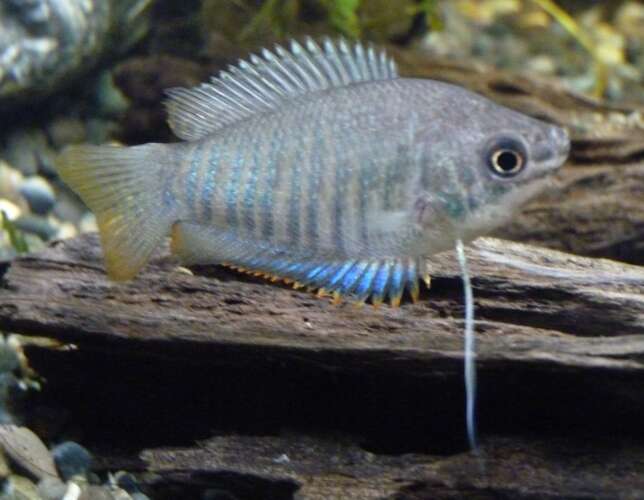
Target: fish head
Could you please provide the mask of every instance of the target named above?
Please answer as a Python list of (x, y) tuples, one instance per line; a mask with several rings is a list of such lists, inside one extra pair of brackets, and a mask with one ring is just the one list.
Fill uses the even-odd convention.
[(463, 89), (458, 89), (461, 98), (444, 100), (438, 112), (433, 111), (434, 125), (424, 131), (423, 149), (419, 184), (413, 187), (418, 195), (414, 200), (415, 210), (423, 210), (414, 216), (423, 229), (431, 233), (438, 226), (447, 239), (452, 241), (457, 238), (468, 241), (487, 233), (508, 222), (525, 203), (546, 189), (553, 179), (553, 175), (565, 162), (570, 150), (570, 139), (565, 129), (504, 107)]

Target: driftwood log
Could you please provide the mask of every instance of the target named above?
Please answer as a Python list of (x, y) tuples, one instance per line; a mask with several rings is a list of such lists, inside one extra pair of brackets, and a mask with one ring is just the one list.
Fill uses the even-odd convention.
[(6, 270), (0, 292), (0, 328), (28, 335), (53, 337), (78, 348), (59, 352), (29, 350), (32, 362), (75, 415), (74, 424), (84, 428), (85, 442), (96, 452), (103, 467), (154, 471), (166, 489), (210, 486), (231, 492), (234, 498), (316, 499), (351, 498), (644, 498), (644, 392), (644, 268), (582, 257), (495, 239), (478, 239), (468, 250), (476, 301), (480, 416), (484, 453), (480, 460), (467, 453), (463, 437), (462, 340), (462, 290), (457, 266), (449, 253), (432, 258), (433, 286), (423, 291), (419, 304), (404, 303), (400, 309), (336, 305), (305, 292), (269, 284), (216, 267), (195, 269), (193, 276), (180, 271), (163, 251), (135, 281), (117, 285), (106, 280), (95, 235), (53, 244), (44, 253), (15, 260)]

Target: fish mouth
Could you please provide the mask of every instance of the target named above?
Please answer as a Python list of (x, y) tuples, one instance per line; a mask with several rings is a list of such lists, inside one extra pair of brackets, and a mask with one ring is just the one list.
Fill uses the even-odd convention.
[(569, 132), (563, 127), (554, 126), (550, 128), (550, 140), (552, 144), (553, 157), (549, 163), (551, 163), (551, 168), (557, 168), (564, 164), (570, 153), (570, 148), (571, 146)]
[(537, 178), (552, 174), (553, 171), (558, 169), (564, 164), (570, 153), (570, 138), (566, 129), (558, 126), (551, 126), (548, 131), (546, 139), (533, 150), (533, 159), (539, 166), (539, 172), (535, 177)]
[(570, 136), (566, 128), (555, 126), (550, 129), (550, 136), (555, 146), (556, 155), (559, 159), (561, 163), (565, 162), (569, 155), (571, 146)]

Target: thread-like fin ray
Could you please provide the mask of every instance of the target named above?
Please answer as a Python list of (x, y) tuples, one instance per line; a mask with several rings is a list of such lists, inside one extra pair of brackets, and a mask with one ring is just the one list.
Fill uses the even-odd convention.
[(304, 287), (313, 291), (317, 290), (319, 295), (332, 295), (337, 299), (341, 297), (352, 301), (363, 302), (370, 298), (375, 306), (385, 301), (397, 307), (406, 288), (413, 300), (417, 300), (419, 280), (425, 275), (425, 266), (421, 261), (409, 258), (391, 259), (367, 259), (339, 260), (331, 258), (308, 257), (265, 248), (258, 248), (257, 244), (250, 244), (213, 228), (184, 223), (176, 223), (172, 230), (172, 251), (188, 264), (218, 262), (237, 270), (276, 281), (281, 280), (298, 288)]
[(466, 393), (466, 426), (468, 442), (472, 451), (478, 454), (478, 444), (476, 428), (476, 392), (477, 388), (476, 379), (476, 353), (474, 323), (474, 301), (472, 287), (467, 265), (466, 257), (462, 241), (460, 239), (456, 241), (455, 249), (461, 272), (464, 289), (465, 307), (465, 331), (464, 354), (464, 374)]
[(186, 140), (197, 140), (224, 127), (259, 113), (271, 111), (285, 102), (307, 94), (360, 82), (392, 79), (398, 77), (395, 62), (383, 52), (359, 43), (349, 43), (344, 40), (334, 41), (327, 38), (320, 45), (308, 37), (303, 44), (291, 40), (289, 50), (279, 45), (272, 51), (265, 49), (258, 55), (251, 55), (248, 61), (241, 61), (207, 82), (192, 88), (173, 88), (166, 91), (169, 98), (165, 102), (170, 127), (179, 138)]

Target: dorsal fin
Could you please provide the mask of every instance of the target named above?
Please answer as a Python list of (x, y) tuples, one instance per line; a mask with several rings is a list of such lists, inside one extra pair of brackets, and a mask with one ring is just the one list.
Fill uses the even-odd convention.
[(248, 61), (240, 61), (237, 66), (231, 66), (209, 82), (193, 88), (173, 88), (166, 91), (169, 98), (165, 103), (170, 127), (179, 138), (186, 140), (196, 140), (224, 127), (253, 115), (274, 109), (284, 102), (305, 94), (359, 82), (392, 79), (398, 77), (395, 62), (382, 51), (377, 51), (372, 47), (360, 43), (350, 44), (342, 39), (336, 42), (327, 38), (319, 45), (308, 37), (303, 44), (291, 40), (289, 50), (277, 45), (272, 52), (264, 48), (260, 55), (251, 55)]

